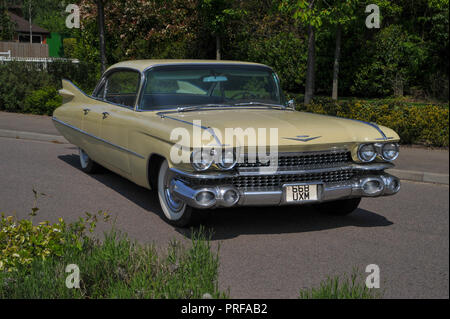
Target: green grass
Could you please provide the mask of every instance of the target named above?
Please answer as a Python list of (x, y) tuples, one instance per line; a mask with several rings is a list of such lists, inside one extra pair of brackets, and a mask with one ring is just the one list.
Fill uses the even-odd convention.
[(318, 288), (313, 288), (300, 290), (299, 295), (299, 299), (370, 299), (381, 298), (382, 294), (379, 289), (373, 288), (370, 289), (366, 287), (363, 276), (356, 270), (349, 276), (345, 276), (341, 277), (337, 276), (333, 277), (328, 277), (325, 281), (321, 282)]
[[(193, 236), (191, 247), (186, 248), (176, 241), (172, 241), (166, 251), (159, 254), (154, 246), (140, 244), (115, 231), (110, 231), (102, 242), (86, 239), (81, 250), (74, 247), (65, 249), (63, 256), (51, 256), (45, 259), (37, 258), (31, 264), (18, 267), (17, 271), (7, 272), (0, 272), (0, 298), (138, 298), (201, 298), (205, 293), (209, 293), (213, 298), (226, 298), (227, 294), (218, 290), (218, 283), (217, 279), (219, 262), (218, 253), (213, 253), (208, 240), (200, 231)], [(68, 275), (65, 271), (67, 264), (77, 264), (80, 270), (80, 289), (67, 289), (65, 282)]]

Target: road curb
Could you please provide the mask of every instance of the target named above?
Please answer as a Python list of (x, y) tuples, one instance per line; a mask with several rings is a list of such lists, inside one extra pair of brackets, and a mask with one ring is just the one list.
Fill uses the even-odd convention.
[(57, 135), (30, 132), (0, 129), (0, 137), (14, 138), (19, 139), (23, 139), (32, 140), (43, 141), (62, 144), (68, 144), (68, 142), (64, 137)]
[[(394, 169), (390, 169), (386, 171), (396, 176), (402, 180), (406, 180), (419, 182), (440, 184), (449, 185), (449, 174), (442, 174), (426, 172), (404, 170)], [(63, 144), (70, 144), (63, 136), (30, 132), (0, 129), (0, 137), (34, 140), (56, 143)]]
[(412, 171), (406, 170), (390, 169), (386, 171), (394, 175), (402, 180), (406, 180), (419, 182), (430, 183), (442, 184), (449, 185), (449, 174), (442, 174), (426, 172)]

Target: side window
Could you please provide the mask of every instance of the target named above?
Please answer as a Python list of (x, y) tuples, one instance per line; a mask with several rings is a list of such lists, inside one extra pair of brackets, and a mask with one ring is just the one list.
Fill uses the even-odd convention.
[(135, 71), (116, 71), (109, 75), (106, 81), (105, 88), (105, 100), (114, 103), (131, 107), (134, 107), (139, 87), (140, 77), (139, 73)]

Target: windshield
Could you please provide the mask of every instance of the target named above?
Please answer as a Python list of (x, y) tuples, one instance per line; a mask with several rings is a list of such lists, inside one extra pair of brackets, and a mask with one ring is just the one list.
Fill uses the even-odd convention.
[(217, 105), (236, 105), (244, 103), (254, 104), (259, 103), (274, 104), (278, 105), (282, 104), (282, 98), (278, 78), (270, 68), (259, 66), (225, 65), (178, 65), (172, 66), (155, 67), (146, 72), (146, 79), (139, 109), (146, 110), (175, 108), (186, 106)]

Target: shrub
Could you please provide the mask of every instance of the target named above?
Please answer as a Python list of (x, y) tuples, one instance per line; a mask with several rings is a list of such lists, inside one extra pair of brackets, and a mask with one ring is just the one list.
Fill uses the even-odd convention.
[(44, 88), (34, 91), (29, 95), (25, 98), (23, 111), (27, 113), (37, 114), (44, 115), (52, 115), (54, 110), (62, 104), (62, 97), (58, 93), (56, 89), (52, 87), (44, 87)]
[(4, 110), (12, 112), (23, 112), (23, 104), (26, 97), (29, 94), (33, 91), (38, 89), (44, 86), (48, 86), (52, 85), (52, 80), (49, 74), (40, 70), (36, 65), (27, 64), (19, 62), (8, 62), (10, 63), (0, 64), (0, 110)]
[[(46, 100), (44, 92), (34, 93), (34, 92), (42, 89), (47, 92), (51, 92), (48, 87), (54, 88), (53, 92), (61, 87), (61, 79), (66, 78), (71, 80), (88, 94), (94, 89), (99, 77), (99, 69), (96, 65), (83, 63), (61, 62), (56, 62), (48, 63), (46, 68), (42, 65), (38, 63), (14, 62), (7, 62), (5, 63), (0, 63), (0, 110), (12, 112), (30, 112), (40, 114), (49, 114), (48, 109), (56, 106), (58, 99), (48, 98), (46, 102), (42, 106), (38, 106), (41, 111), (36, 111), (34, 105), (31, 109), (25, 106), (25, 101), (28, 96), (32, 94), (42, 95), (40, 101)], [(43, 106), (48, 102), (48, 106)], [(35, 100), (38, 96), (33, 97)], [(53, 100), (53, 102), (48, 101)]]
[(376, 102), (371, 102), (356, 100), (345, 101), (337, 103), (328, 98), (318, 98), (308, 105), (299, 105), (298, 110), (355, 119), (369, 122), (373, 122), (390, 128), (399, 133), (401, 144), (422, 144), (432, 146), (445, 147), (449, 145), (449, 108), (436, 105), (413, 106), (395, 99), (389, 100), (383, 100)]
[[(33, 226), (32, 217), (28, 220), (19, 220), (14, 217), (1, 215), (0, 224), (0, 298), (158, 298), (201, 298), (206, 292), (215, 298), (227, 297), (226, 293), (218, 290), (218, 272), (219, 262), (218, 253), (213, 253), (209, 243), (202, 229), (193, 232), (192, 245), (188, 248), (173, 240), (165, 253), (159, 253), (154, 246), (140, 244), (114, 229), (106, 233), (102, 242), (90, 235), (94, 230), (100, 217), (108, 221), (109, 215), (100, 212), (94, 215), (89, 214), (73, 223), (66, 223), (62, 218), (56, 223), (43, 222)], [(68, 264), (78, 265), (80, 272), (80, 289), (67, 289), (65, 280), (69, 274), (65, 271)], [(34, 207), (31, 215), (35, 215), (38, 209)]]

